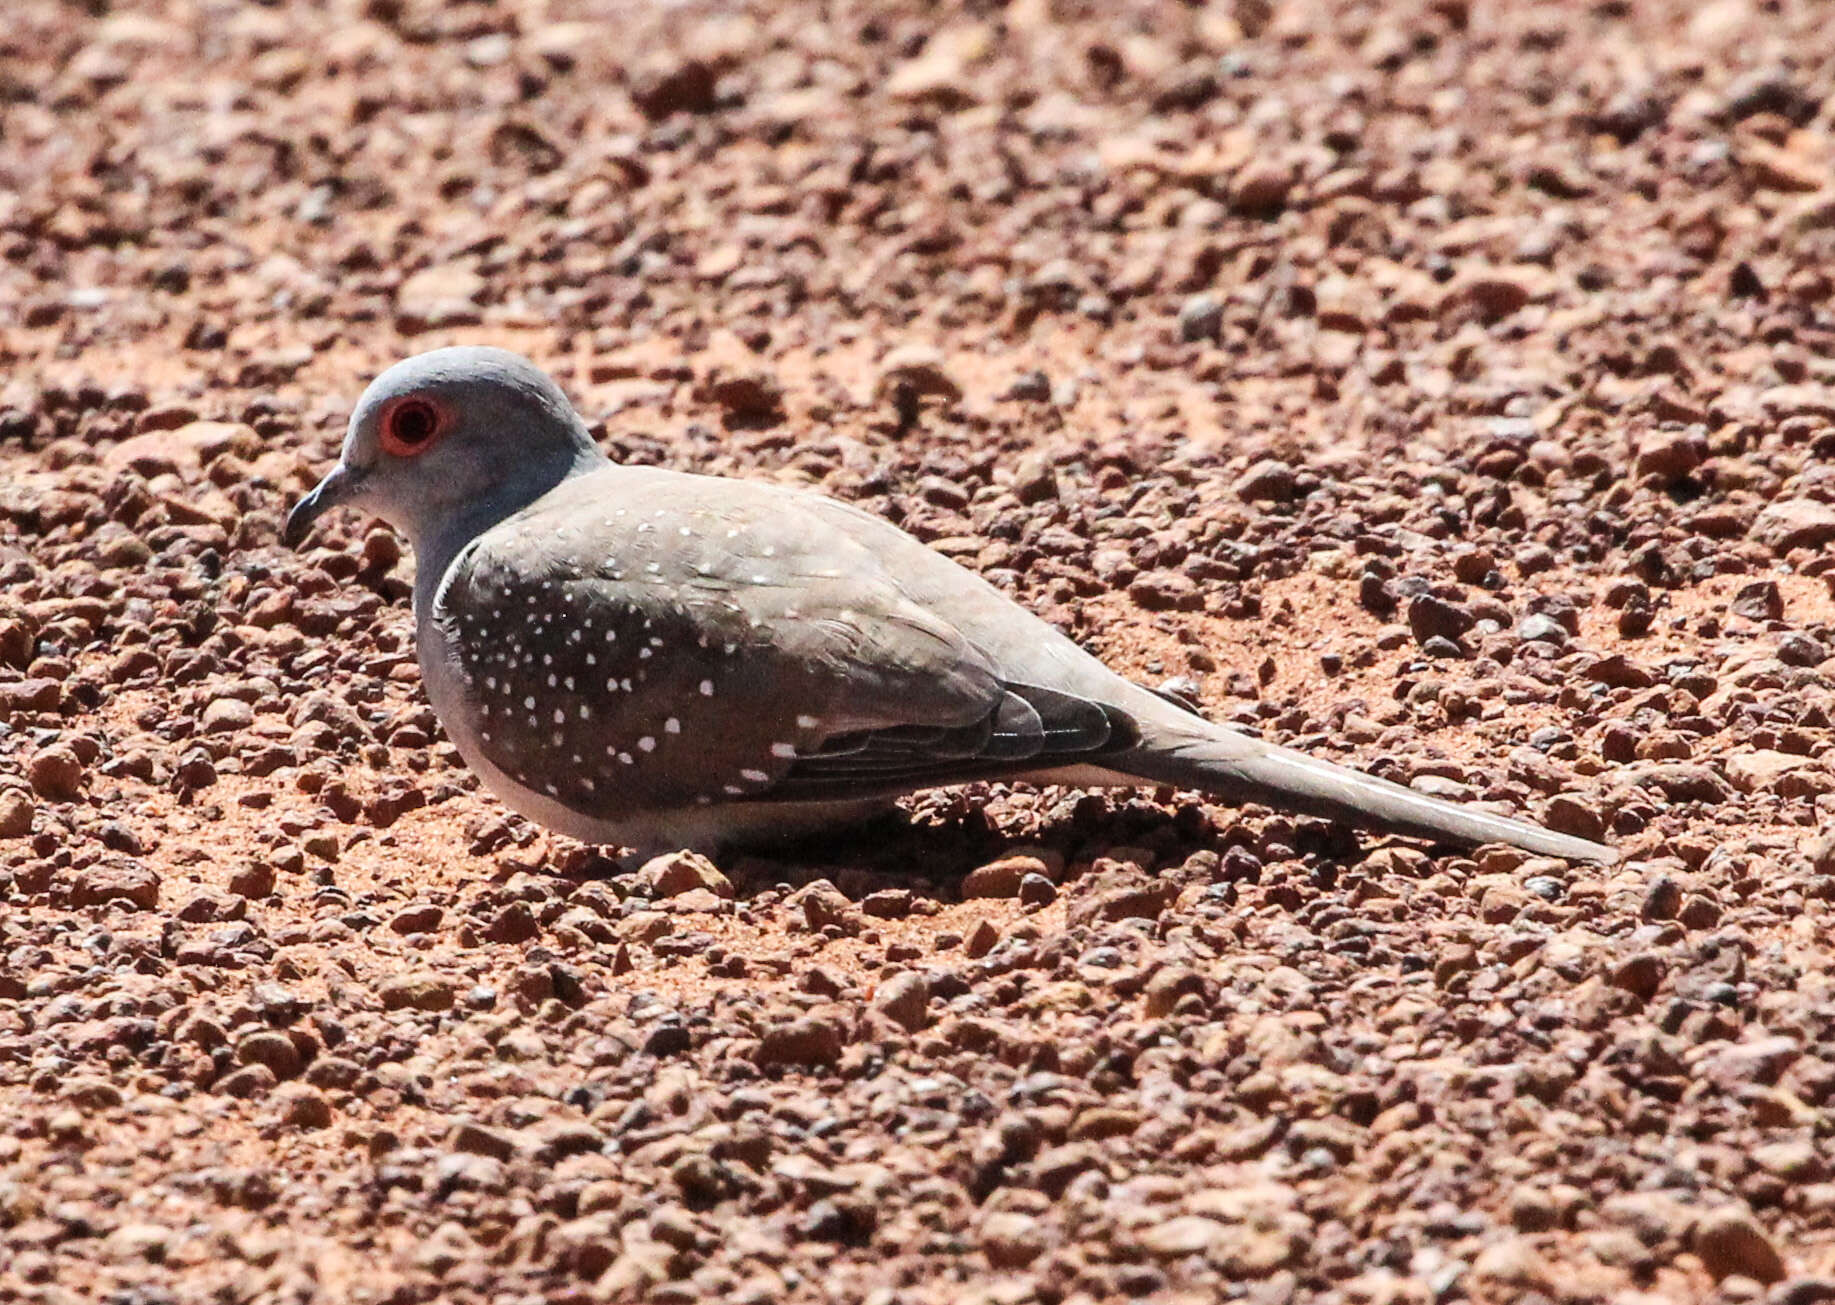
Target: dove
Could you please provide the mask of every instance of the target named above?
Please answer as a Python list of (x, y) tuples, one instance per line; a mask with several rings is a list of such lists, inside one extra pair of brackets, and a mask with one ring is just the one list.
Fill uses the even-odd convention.
[(413, 623), (425, 690), (451, 741), (493, 794), (532, 821), (585, 842), (649, 852), (685, 848), (711, 852), (811, 835), (870, 817), (912, 791), (990, 779), (1088, 787), (1168, 786), (1453, 844), (1500, 843), (1573, 860), (1612, 863), (1617, 853), (1604, 845), (1438, 798), (1225, 727), (1119, 674), (985, 580), (873, 514), (808, 489), (611, 462), (557, 384), (528, 359), (496, 348), (453, 346), (394, 364), (370, 384), (353, 411), (339, 461), (289, 515), (284, 538), (296, 546), (322, 514), (339, 505), (372, 513), (406, 536), (414, 553)]

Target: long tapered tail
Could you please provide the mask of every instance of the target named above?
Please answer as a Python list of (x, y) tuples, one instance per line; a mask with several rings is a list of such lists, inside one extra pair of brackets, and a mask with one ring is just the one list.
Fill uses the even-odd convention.
[(1235, 802), (1254, 802), (1402, 833), (1465, 844), (1504, 843), (1530, 852), (1604, 864), (1617, 863), (1620, 854), (1608, 846), (1418, 793), (1407, 787), (1214, 726), (1204, 734), (1182, 730), (1168, 737), (1146, 739), (1140, 748), (1109, 759), (1113, 768), (1156, 782), (1205, 791)]

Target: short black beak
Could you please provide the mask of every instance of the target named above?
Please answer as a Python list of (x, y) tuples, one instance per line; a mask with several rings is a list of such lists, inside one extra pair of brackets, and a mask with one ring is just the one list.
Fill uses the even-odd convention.
[(314, 522), (328, 510), (350, 500), (359, 478), (345, 463), (339, 462), (309, 494), (298, 502), (290, 513), (281, 536), (281, 543), (290, 548), (298, 548)]

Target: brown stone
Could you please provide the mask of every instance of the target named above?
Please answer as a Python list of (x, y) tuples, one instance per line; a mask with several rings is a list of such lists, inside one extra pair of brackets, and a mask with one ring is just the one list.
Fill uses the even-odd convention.
[(453, 980), (443, 975), (425, 972), (409, 972), (391, 975), (383, 979), (376, 989), (385, 1009), (401, 1009), (408, 1008), (426, 1011), (442, 1011), (451, 1009), (454, 1003), (455, 991)]
[(1736, 1207), (1723, 1207), (1703, 1215), (1695, 1225), (1692, 1238), (1692, 1247), (1709, 1273), (1718, 1280), (1737, 1274), (1768, 1284), (1779, 1281), (1787, 1275), (1784, 1261), (1775, 1244), (1750, 1212)]

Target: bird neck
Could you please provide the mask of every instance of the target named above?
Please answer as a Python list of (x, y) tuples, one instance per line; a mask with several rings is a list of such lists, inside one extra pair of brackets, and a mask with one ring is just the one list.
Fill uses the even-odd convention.
[(567, 463), (558, 463), (550, 473), (504, 482), (462, 504), (450, 506), (436, 520), (408, 530), (416, 562), (414, 605), (417, 614), (425, 611), (442, 578), (464, 548), (476, 538), (508, 518), (539, 501), (564, 482), (612, 465), (596, 446), (586, 444)]

